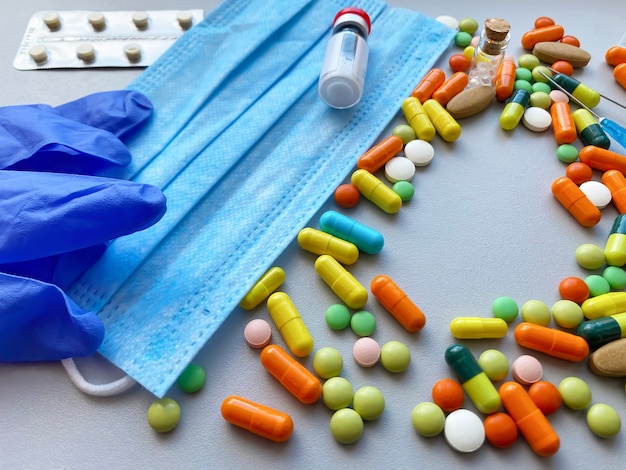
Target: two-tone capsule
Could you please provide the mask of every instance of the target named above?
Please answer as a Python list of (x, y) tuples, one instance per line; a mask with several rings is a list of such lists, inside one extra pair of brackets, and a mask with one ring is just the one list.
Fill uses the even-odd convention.
[(298, 235), (297, 240), (300, 247), (304, 250), (319, 255), (327, 254), (334, 257), (338, 262), (348, 265), (355, 263), (358, 259), (359, 253), (357, 246), (350, 242), (334, 236), (326, 232), (307, 227), (301, 230)]
[(303, 357), (307, 356), (312, 352), (314, 345), (313, 339), (294, 304), (289, 296), (283, 292), (275, 292), (268, 298), (267, 307), (271, 317), (286, 343), (292, 353), (299, 357)]
[(267, 406), (238, 396), (232, 395), (223, 400), (221, 407), (221, 414), (226, 421), (250, 432), (275, 442), (283, 442), (289, 439), (293, 430), (293, 421), (289, 415), (276, 409)]
[(413, 333), (419, 331), (425, 326), (426, 318), (423, 312), (393, 280), (387, 276), (383, 275), (378, 275), (371, 282), (370, 288), (372, 293), (388, 312), (392, 314), (401, 325), (408, 331)]
[(503, 338), (508, 333), (508, 325), (503, 319), (499, 318), (462, 317), (457, 317), (452, 320), (450, 324), (450, 331), (453, 336), (458, 339), (476, 339)]
[(626, 337), (626, 312), (582, 322), (577, 329), (577, 334), (585, 339), (591, 348), (598, 348), (610, 342)]
[(582, 337), (560, 330), (554, 329), (540, 325), (527, 322), (522, 322), (514, 329), (514, 337), (519, 345), (551, 356), (573, 362), (579, 362), (584, 360), (589, 354), (589, 347), (586, 341)]
[(260, 278), (240, 302), (240, 307), (246, 310), (252, 310), (266, 299), (277, 289), (281, 286), (285, 279), (285, 273), (283, 269), (279, 267), (272, 267)]
[(499, 120), (500, 125), (503, 130), (512, 130), (516, 128), (523, 116), (525, 110), (528, 106), (530, 101), (530, 94), (527, 90), (517, 89), (507, 101), (501, 113)]
[(619, 214), (616, 218), (612, 226), (609, 237), (607, 239), (604, 250), (605, 259), (608, 265), (615, 266), (622, 266), (626, 264), (626, 216)]
[(573, 112), (572, 115), (578, 135), (581, 141), (585, 146), (592, 145), (606, 149), (608, 149), (611, 141), (601, 126), (590, 112), (584, 108), (580, 108)]
[(315, 270), (322, 279), (341, 300), (349, 307), (355, 309), (359, 309), (363, 307), (367, 301), (368, 297), (368, 292), (353, 275), (349, 272), (338, 262), (332, 257), (328, 255), (323, 255), (318, 257), (315, 263)]
[(570, 76), (561, 73), (557, 73), (551, 79), (577, 99), (579, 101), (591, 109), (600, 103), (601, 97), (600, 93), (583, 84), (579, 81)]
[(398, 212), (402, 205), (402, 201), (399, 195), (395, 193), (392, 189), (387, 186), (378, 178), (366, 170), (358, 169), (351, 175), (351, 182), (359, 191), (363, 196), (384, 211), (390, 214)]
[(320, 218), (319, 223), (321, 230), (334, 236), (353, 244), (360, 250), (368, 254), (377, 254), (382, 250), (384, 243), (384, 238), (382, 234), (376, 230), (357, 221), (350, 217), (334, 211), (326, 211)]
[(608, 292), (610, 293), (603, 294), (589, 298), (581, 304), (581, 308), (585, 317), (591, 320), (616, 314), (626, 312), (626, 292)]

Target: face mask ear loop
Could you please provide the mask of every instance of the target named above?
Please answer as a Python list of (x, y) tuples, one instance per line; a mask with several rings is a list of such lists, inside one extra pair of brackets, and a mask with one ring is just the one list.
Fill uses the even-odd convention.
[(70, 379), (79, 390), (89, 395), (101, 397), (106, 397), (115, 396), (123, 393), (133, 387), (137, 382), (129, 376), (127, 375), (117, 380), (107, 384), (93, 384), (85, 380), (72, 358), (61, 359), (61, 362), (65, 369)]

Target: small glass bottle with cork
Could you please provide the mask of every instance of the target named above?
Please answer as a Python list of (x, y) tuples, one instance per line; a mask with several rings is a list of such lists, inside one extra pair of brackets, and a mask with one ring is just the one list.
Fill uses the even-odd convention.
[(479, 43), (474, 52), (474, 56), (468, 73), (469, 81), (468, 87), (485, 86), (492, 86), (496, 75), (504, 57), (506, 47), (508, 46), (510, 38), (510, 25), (508, 21), (500, 18), (489, 18), (485, 20), (483, 31), (482, 29)]

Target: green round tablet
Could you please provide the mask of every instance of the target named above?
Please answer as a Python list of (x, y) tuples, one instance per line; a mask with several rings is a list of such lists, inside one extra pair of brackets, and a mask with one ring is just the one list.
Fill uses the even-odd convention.
[(552, 316), (550, 307), (543, 302), (538, 300), (529, 300), (522, 305), (521, 312), (522, 319), (526, 322), (546, 326), (550, 323)]
[(362, 337), (369, 336), (373, 334), (376, 328), (376, 319), (370, 312), (366, 311), (358, 311), (351, 316), (350, 325), (355, 334)]
[(322, 398), (325, 405), (332, 410), (336, 410), (349, 407), (352, 402), (354, 394), (353, 388), (350, 382), (346, 379), (342, 377), (332, 377), (324, 382), (322, 389)]
[(406, 124), (402, 124), (395, 127), (392, 131), (392, 135), (399, 137), (402, 141), (404, 145), (411, 141), (417, 139), (416, 134), (412, 127)]
[(350, 323), (350, 319), (351, 317), (350, 312), (346, 306), (341, 304), (336, 304), (329, 306), (325, 313), (325, 318), (326, 322), (331, 329), (336, 330), (341, 330), (346, 328)]
[(540, 60), (533, 54), (527, 53), (528, 54), (523, 54), (519, 56), (518, 61), (518, 67), (525, 68), (529, 70), (533, 69), (540, 64)]
[(380, 358), (382, 364), (385, 369), (391, 372), (404, 372), (408, 367), (411, 359), (411, 355), (408, 347), (404, 344), (398, 341), (390, 341), (383, 345), (381, 349)]
[(364, 386), (356, 391), (353, 398), (353, 408), (364, 420), (368, 421), (378, 419), (383, 412), (385, 407), (384, 396), (380, 390), (372, 386)]
[(590, 296), (593, 297), (607, 293), (612, 289), (607, 279), (601, 275), (593, 274), (588, 276), (584, 280), (587, 285), (589, 289)]
[(433, 437), (438, 435), (443, 431), (445, 423), (445, 415), (442, 409), (434, 403), (430, 402), (424, 402), (419, 404), (413, 409), (411, 417), (412, 423), (416, 431), (421, 435), (425, 437)]
[(578, 247), (575, 252), (575, 258), (579, 265), (586, 269), (598, 269), (605, 265), (605, 256), (603, 248), (591, 243), (583, 244)]
[(517, 79), (514, 83), (514, 91), (522, 89), (527, 91), (530, 94), (532, 91), (532, 86), (530, 82), (526, 80), (521, 79)]
[(574, 145), (568, 144), (562, 144), (558, 146), (556, 154), (558, 159), (563, 162), (568, 164), (575, 162), (578, 158), (579, 151)]
[(478, 364), (490, 380), (496, 382), (504, 379), (508, 374), (510, 367), (507, 357), (500, 351), (493, 349), (489, 349), (480, 354), (478, 360)]
[(413, 198), (415, 191), (414, 186), (410, 182), (401, 180), (403, 181), (398, 181), (392, 185), (392, 191), (400, 197), (403, 202), (408, 202)]
[(609, 284), (611, 289), (616, 290), (622, 290), (626, 288), (626, 272), (623, 268), (615, 266), (608, 266), (603, 270), (602, 276), (606, 279)]
[(554, 303), (552, 307), (552, 315), (556, 324), (564, 328), (576, 328), (584, 319), (582, 308), (576, 303), (570, 300), (563, 299)]
[(150, 406), (147, 413), (148, 424), (157, 432), (168, 432), (174, 429), (180, 421), (181, 411), (177, 402), (170, 398), (165, 398), (154, 401)]
[(337, 349), (330, 347), (325, 347), (320, 349), (315, 353), (313, 361), (313, 369), (320, 377), (325, 379), (337, 376), (341, 373), (343, 366), (343, 359), (341, 354)]
[[(526, 68), (520, 67), (518, 67), (515, 72), (516, 80), (522, 80), (530, 83), (532, 80), (532, 74), (531, 70)], [(532, 90), (532, 86), (531, 85), (530, 90)]]
[(331, 433), (336, 440), (343, 444), (351, 444), (358, 441), (362, 434), (364, 426), (363, 424), (363, 420), (357, 412), (349, 408), (344, 408), (335, 412), (331, 418), (330, 423), (330, 427)]
[(206, 380), (206, 372), (202, 367), (196, 364), (189, 364), (177, 379), (177, 383), (182, 390), (188, 393), (193, 393), (199, 391), (203, 386)]
[(538, 107), (546, 110), (550, 108), (552, 101), (548, 93), (545, 93), (541, 91), (534, 91), (530, 96), (530, 106), (534, 107)]
[(506, 296), (502, 296), (495, 299), (492, 304), (492, 310), (493, 314), (496, 318), (500, 318), (508, 322), (513, 321), (517, 316), (519, 312), (517, 303), (511, 298)]
[(581, 379), (577, 377), (567, 377), (561, 381), (558, 388), (565, 405), (574, 410), (584, 410), (590, 405), (592, 398), (591, 390), (587, 384)]
[(460, 31), (455, 34), (454, 40), (455, 44), (460, 47), (464, 47), (468, 46), (471, 42), (472, 38), (472, 35), (467, 32), (464, 31)]
[(475, 19), (471, 18), (464, 18), (459, 21), (459, 30), (467, 33), (471, 35), (472, 35), (477, 31), (479, 26), (477, 21)]
[[(550, 79), (553, 75), (549, 68), (545, 66), (539, 65), (532, 69), (532, 77), (535, 82), (543, 82), (548, 83)], [(550, 78), (546, 78), (546, 76), (549, 77)]]
[(550, 92), (552, 91), (550, 87), (547, 83), (541, 82), (535, 82), (537, 83), (533, 83), (532, 88), (533, 93), (536, 92), (542, 92), (549, 95)]
[(589, 427), (593, 433), (602, 438), (610, 438), (616, 436), (619, 432), (621, 428), (621, 418), (615, 409), (608, 405), (604, 404), (595, 404), (590, 407), (587, 413), (586, 420)]

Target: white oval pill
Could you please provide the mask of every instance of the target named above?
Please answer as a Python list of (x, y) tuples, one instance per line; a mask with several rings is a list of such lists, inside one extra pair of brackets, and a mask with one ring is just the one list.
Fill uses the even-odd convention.
[(569, 102), (569, 98), (566, 93), (560, 90), (552, 90), (549, 94), (553, 102), (564, 102), (568, 103)]
[(446, 418), (444, 428), (444, 436), (448, 444), (457, 451), (466, 453), (475, 451), (481, 447), (485, 438), (485, 432), (483, 422), (476, 414), (469, 410), (465, 409), (458, 409), (449, 414)]
[(451, 29), (458, 30), (459, 26), (459, 22), (456, 18), (447, 15), (437, 16), (436, 21), (437, 21), (451, 28)]
[(92, 62), (95, 58), (95, 50), (93, 46), (89, 44), (80, 44), (76, 49), (77, 57), (85, 62)]
[(434, 148), (429, 142), (418, 139), (410, 141), (405, 145), (404, 152), (405, 156), (417, 167), (426, 166), (431, 163), (434, 156)]
[(29, 49), (29, 55), (38, 65), (47, 61), (48, 57), (47, 51), (45, 47), (41, 45), (36, 45)]
[(550, 113), (544, 109), (537, 107), (529, 107), (524, 112), (522, 121), (525, 126), (530, 130), (536, 132), (542, 132), (548, 129), (552, 123), (552, 119)]
[(384, 172), (387, 179), (392, 183), (400, 181), (410, 181), (413, 177), (415, 173), (415, 166), (412, 161), (407, 158), (398, 156), (390, 159), (385, 165)]
[(596, 181), (586, 181), (580, 185), (580, 189), (587, 197), (598, 209), (602, 209), (606, 207), (612, 200), (612, 196), (610, 191), (607, 186), (600, 182)]

